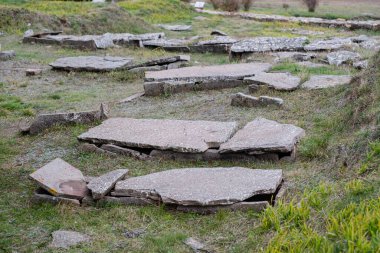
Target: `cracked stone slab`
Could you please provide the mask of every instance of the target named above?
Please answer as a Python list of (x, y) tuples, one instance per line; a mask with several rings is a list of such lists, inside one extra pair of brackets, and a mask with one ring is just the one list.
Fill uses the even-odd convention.
[(262, 118), (257, 118), (247, 124), (244, 128), (240, 130), (228, 141), (220, 146), (219, 153), (232, 153), (241, 152), (251, 154), (260, 154), (268, 152), (290, 153), (294, 150), (297, 143), (305, 134), (305, 132), (302, 128), (289, 124), (282, 124), (275, 121), (269, 120)]
[(74, 71), (83, 71), (100, 72), (118, 70), (125, 69), (132, 64), (133, 60), (132, 58), (115, 57), (107, 56), (103, 57), (97, 56), (78, 56), (76, 57), (71, 57), (59, 58), (54, 62), (49, 64), (52, 68), (57, 70)]
[(299, 77), (291, 75), (290, 73), (268, 73), (262, 72), (250, 77), (248, 77), (244, 79), (254, 84), (261, 85), (265, 85), (271, 88), (278, 90), (285, 90), (289, 91), (297, 89), (299, 87), (301, 80)]
[(117, 183), (115, 187), (115, 192), (126, 196), (139, 197), (162, 201), (165, 204), (171, 204), (183, 206), (204, 206), (229, 205), (243, 201), (257, 195), (264, 194), (274, 194), (282, 181), (282, 170), (277, 169), (273, 170), (269, 170), (251, 169), (239, 167), (234, 167), (226, 168), (221, 167), (217, 168), (195, 168), (175, 169), (159, 172), (138, 177), (133, 177)]
[(192, 30), (192, 26), (190, 25), (170, 25), (164, 24), (161, 24), (157, 25), (157, 26), (166, 30), (173, 31), (190, 31)]
[(149, 82), (168, 81), (193, 81), (216, 80), (223, 80), (227, 79), (232, 80), (241, 79), (241, 80), (245, 77), (253, 76), (259, 73), (266, 71), (270, 69), (272, 65), (268, 63), (241, 63), (239, 64), (228, 64), (224, 65), (204, 66), (197, 66), (187, 67), (179, 69), (175, 69), (159, 71), (151, 72), (146, 72), (145, 77), (145, 81)]
[(86, 196), (88, 191), (84, 177), (81, 171), (72, 166), (61, 159), (57, 158), (36, 171), (28, 176), (37, 183), (41, 187), (47, 191), (54, 196), (78, 199), (81, 199)]
[(110, 192), (118, 181), (123, 179), (127, 175), (129, 170), (127, 169), (118, 169), (105, 174), (98, 177), (90, 181), (87, 186), (89, 190), (91, 190), (93, 198), (94, 199), (100, 199), (102, 198)]
[(154, 119), (112, 118), (105, 121), (100, 125), (91, 129), (87, 132), (82, 134), (77, 138), (81, 141), (85, 141), (100, 144), (114, 144), (122, 147), (135, 148), (142, 148), (164, 150), (168, 150), (193, 153), (201, 153), (210, 148), (218, 148), (220, 144), (228, 140), (235, 132), (237, 128), (237, 122), (201, 121), (172, 120)]
[(327, 51), (341, 49), (341, 48), (351, 46), (353, 43), (351, 38), (332, 38), (334, 39), (322, 40), (318, 40), (314, 41), (307, 45), (303, 48), (307, 51)]
[(89, 242), (91, 240), (89, 236), (75, 231), (59, 230), (58, 231), (54, 231), (52, 234), (53, 239), (50, 245), (49, 246), (53, 248), (59, 248), (68, 249), (73, 246), (77, 245), (81, 243)]
[(343, 76), (335, 75), (314, 75), (316, 76), (311, 76), (309, 80), (302, 84), (302, 87), (308, 89), (317, 89), (328, 88), (337, 86), (341, 85), (345, 85), (349, 83), (351, 81), (352, 77), (347, 75), (341, 75)]
[(345, 63), (357, 61), (361, 59), (361, 57), (359, 53), (348, 51), (343, 50), (341, 51), (332, 52), (326, 55), (327, 59), (327, 60), (330, 65), (334, 65), (338, 66), (343, 64)]

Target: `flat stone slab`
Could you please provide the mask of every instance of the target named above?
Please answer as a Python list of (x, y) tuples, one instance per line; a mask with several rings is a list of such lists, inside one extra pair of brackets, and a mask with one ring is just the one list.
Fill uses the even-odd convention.
[(347, 75), (340, 76), (336, 75), (314, 75), (316, 76), (311, 76), (309, 80), (302, 84), (302, 87), (308, 89), (315, 89), (328, 88), (347, 84), (351, 81), (352, 77)]
[(347, 46), (351, 46), (353, 43), (351, 38), (332, 38), (334, 39), (322, 40), (318, 40), (314, 41), (307, 45), (303, 48), (307, 51), (327, 51), (336, 50)]
[(101, 144), (115, 144), (122, 147), (141, 148), (178, 151), (180, 152), (199, 153), (205, 152), (208, 148), (218, 148), (220, 144), (228, 140), (234, 134), (237, 129), (237, 122), (199, 121), (172, 120), (150, 119), (113, 118), (112, 118), (105, 121), (100, 125), (91, 129), (87, 132), (80, 135), (78, 139), (82, 141), (86, 141)]
[(232, 106), (254, 107), (273, 105), (280, 106), (282, 106), (284, 102), (281, 98), (279, 98), (264, 96), (256, 97), (244, 94), (245, 93), (237, 93), (232, 96), (231, 103)]
[(192, 26), (190, 25), (170, 25), (164, 24), (161, 24), (157, 25), (157, 26), (166, 30), (175, 31), (190, 31), (192, 30)]
[(291, 38), (279, 37), (256, 37), (258, 38), (248, 39), (242, 40), (232, 45), (231, 50), (231, 54), (248, 53), (262, 52), (281, 51), (293, 51), (302, 50), (304, 45), (307, 41), (306, 37)]
[(143, 197), (161, 201), (165, 204), (170, 204), (188, 206), (200, 206), (229, 205), (243, 201), (257, 195), (264, 194), (274, 194), (282, 181), (282, 170), (257, 170), (239, 167), (221, 168), (190, 168), (169, 170), (138, 177), (129, 178), (123, 181), (119, 181), (115, 187), (115, 192), (121, 194), (134, 197)]
[(244, 79), (254, 84), (261, 85), (265, 85), (271, 88), (278, 90), (294, 90), (298, 88), (300, 84), (301, 80), (299, 77), (291, 75), (290, 73), (266, 73), (262, 72), (250, 77), (248, 77)]
[(182, 39), (167, 39), (161, 38), (163, 39), (159, 39), (143, 41), (143, 46), (151, 48), (162, 48), (169, 51), (176, 51), (189, 52), (190, 50), (189, 45), (191, 41)]
[(36, 190), (36, 191), (33, 195), (31, 201), (32, 202), (37, 204), (40, 203), (50, 203), (54, 205), (61, 204), (66, 204), (71, 205), (80, 206), (80, 201), (77, 199), (66, 198), (62, 197), (58, 197), (50, 195), (48, 192), (40, 188)]
[(272, 64), (264, 63), (242, 63), (240, 64), (228, 64), (224, 65), (204, 66), (199, 66), (187, 67), (179, 69), (166, 70), (160, 71), (150, 72), (146, 72), (145, 77), (145, 81), (149, 82), (158, 81), (197, 81), (210, 80), (241, 79), (241, 80), (245, 77), (253, 76), (261, 72), (269, 70)]
[(132, 64), (133, 58), (114, 57), (108, 56), (103, 57), (95, 56), (79, 56), (77, 57), (71, 57), (59, 58), (54, 63), (49, 64), (52, 68), (57, 70), (74, 71), (85, 71), (100, 72), (118, 70), (125, 69)]
[(50, 245), (50, 247), (55, 248), (59, 248), (68, 249), (73, 246), (77, 245), (81, 243), (88, 242), (91, 240), (90, 237), (84, 234), (77, 232), (73, 231), (61, 230), (57, 230), (59, 231), (54, 231), (52, 234), (53, 239)]
[(72, 198), (77, 199), (81, 199), (86, 196), (88, 191), (84, 177), (81, 171), (72, 166), (61, 159), (57, 158), (36, 171), (28, 176), (33, 180), (40, 186), (54, 196)]
[(361, 59), (361, 57), (359, 53), (343, 50), (342, 51), (332, 52), (328, 54), (327, 55), (326, 57), (329, 64), (338, 66), (343, 64), (346, 63), (353, 62)]
[(135, 64), (131, 66), (129, 66), (129, 69), (144, 67), (155, 66), (159, 65), (157, 66), (167, 65), (172, 63), (181, 62), (189, 62), (190, 60), (190, 55), (179, 55), (175, 56), (165, 57), (162, 58), (154, 59), (143, 62), (139, 64)]
[(127, 169), (118, 169), (105, 174), (98, 177), (90, 181), (87, 186), (89, 190), (91, 190), (93, 198), (96, 199), (100, 199), (102, 198), (110, 192), (116, 183), (118, 181), (124, 178), (127, 174), (129, 170)]
[(257, 118), (249, 123), (242, 129), (237, 132), (230, 140), (220, 146), (219, 153), (235, 153), (239, 152), (251, 154), (260, 154), (268, 152), (291, 153), (294, 149), (298, 141), (305, 135), (305, 131), (303, 129), (293, 125), (287, 124), (282, 124), (275, 121), (269, 120), (262, 118)]

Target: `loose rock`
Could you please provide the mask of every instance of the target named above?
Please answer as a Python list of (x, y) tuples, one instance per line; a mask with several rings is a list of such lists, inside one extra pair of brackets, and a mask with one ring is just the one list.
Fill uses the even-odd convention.
[(105, 174), (94, 179), (89, 182), (87, 186), (89, 190), (91, 190), (93, 198), (96, 200), (96, 199), (100, 199), (102, 198), (110, 192), (118, 181), (124, 179), (127, 174), (129, 170), (127, 169), (118, 169)]
[(362, 61), (357, 61), (353, 63), (353, 67), (357, 68), (358, 69), (366, 69), (368, 66), (368, 60), (364, 60)]
[(329, 64), (338, 66), (343, 64), (346, 63), (353, 62), (358, 60), (361, 58), (360, 54), (354, 52), (348, 51), (336, 51), (338, 52), (334, 52), (327, 54), (327, 59)]
[(52, 234), (53, 240), (51, 244), (50, 243), (50, 247), (55, 248), (59, 248), (68, 249), (73, 246), (77, 245), (81, 243), (88, 242), (91, 240), (90, 237), (84, 234), (77, 232), (73, 231), (61, 230), (57, 230), (59, 231), (54, 231)]
[(26, 76), (32, 76), (39, 75), (41, 74), (43, 70), (41, 69), (27, 69), (26, 72)]
[(206, 246), (202, 243), (198, 241), (191, 237), (189, 238), (187, 238), (184, 243), (192, 249), (195, 253), (206, 252), (210, 252), (206, 250)]

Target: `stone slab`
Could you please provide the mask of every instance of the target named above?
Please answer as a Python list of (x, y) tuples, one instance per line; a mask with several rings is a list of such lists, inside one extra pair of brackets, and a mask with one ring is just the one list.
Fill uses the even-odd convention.
[(101, 149), (114, 153), (120, 155), (131, 157), (135, 158), (139, 160), (146, 160), (150, 159), (150, 156), (148, 155), (135, 150), (117, 146), (118, 145), (107, 144), (105, 144), (101, 146)]
[(190, 25), (172, 25), (162, 24), (158, 24), (160, 25), (156, 25), (159, 27), (166, 30), (175, 31), (190, 31), (192, 30), (192, 26)]
[(73, 246), (77, 245), (81, 243), (88, 242), (91, 240), (89, 236), (78, 232), (73, 231), (61, 230), (57, 230), (59, 231), (54, 231), (52, 234), (53, 239), (50, 245), (49, 246), (53, 248), (57, 248), (68, 249)]
[(173, 56), (160, 58), (156, 59), (149, 60), (139, 64), (136, 64), (129, 66), (130, 69), (142, 67), (146, 67), (159, 65), (159, 66), (177, 62), (189, 62), (190, 60), (190, 56), (188, 55), (176, 55), (178, 56)]
[(328, 88), (337, 86), (341, 85), (345, 85), (349, 83), (351, 81), (352, 77), (347, 75), (337, 76), (339, 75), (314, 75), (316, 76), (311, 76), (309, 80), (302, 84), (302, 87), (308, 89), (317, 89)]
[(265, 85), (271, 88), (278, 90), (282, 90), (289, 91), (297, 89), (299, 87), (301, 80), (299, 77), (291, 75), (290, 73), (267, 73), (261, 72), (263, 73), (258, 73), (252, 77), (248, 77), (244, 79), (252, 83), (253, 84), (261, 85)]
[(335, 38), (331, 39), (323, 40), (318, 40), (314, 41), (307, 45), (303, 48), (307, 51), (330, 51), (339, 49), (350, 46), (353, 44), (352, 40), (349, 38)]
[(133, 60), (132, 58), (115, 57), (107, 56), (103, 57), (97, 56), (78, 56), (76, 57), (67, 57), (58, 59), (54, 62), (49, 64), (52, 68), (57, 70), (74, 71), (81, 71), (102, 72), (107, 71), (120, 70), (128, 68), (128, 66), (132, 64)]
[(101, 144), (115, 144), (122, 147), (167, 150), (194, 153), (201, 153), (210, 148), (218, 148), (220, 144), (228, 140), (235, 132), (237, 128), (237, 122), (199, 121), (172, 120), (154, 119), (112, 118), (105, 121), (99, 126), (92, 128), (88, 132), (81, 134), (78, 138), (79, 140)]
[(31, 201), (32, 202), (37, 204), (42, 203), (50, 203), (54, 205), (62, 204), (66, 204), (71, 205), (80, 206), (80, 203), (78, 199), (73, 199), (61, 197), (58, 197), (50, 195), (48, 192), (40, 188), (33, 194)]
[(41, 187), (47, 191), (54, 196), (72, 198), (77, 199), (81, 199), (87, 195), (88, 190), (82, 172), (59, 158), (57, 158), (36, 171), (28, 176), (37, 183)]
[(204, 206), (229, 205), (243, 201), (257, 195), (264, 194), (274, 194), (282, 180), (282, 170), (260, 170), (238, 167), (224, 168), (221, 167), (217, 168), (196, 168), (174, 169), (155, 173), (143, 176), (130, 178), (118, 182), (115, 187), (115, 192), (126, 196), (139, 197), (157, 200), (165, 204), (181, 205), (186, 206)]
[(189, 52), (190, 50), (189, 45), (190, 41), (189, 40), (179, 39), (154, 39), (156, 40), (151, 40), (143, 41), (143, 45), (144, 47), (153, 48), (162, 48), (168, 51), (172, 51)]
[(260, 154), (268, 152), (289, 153), (293, 151), (297, 142), (305, 135), (305, 131), (303, 129), (293, 125), (287, 124), (282, 124), (275, 121), (269, 120), (262, 118), (257, 118), (247, 124), (244, 128), (240, 130), (228, 141), (220, 146), (219, 153), (231, 153), (242, 152), (250, 154)]
[(88, 189), (91, 190), (93, 198), (96, 200), (96, 199), (100, 199), (102, 198), (110, 192), (118, 181), (124, 179), (127, 174), (129, 170), (127, 169), (119, 169), (107, 173), (96, 178), (90, 181), (87, 185)]
[(326, 57), (329, 64), (339, 66), (343, 64), (352, 62), (360, 60), (361, 58), (360, 54), (354, 52), (343, 50), (339, 51), (328, 53)]
[(242, 79), (245, 77), (253, 76), (259, 73), (269, 70), (272, 64), (264, 63), (241, 63), (239, 64), (228, 64), (224, 65), (204, 66), (196, 66), (183, 68), (179, 69), (167, 70), (152, 72), (146, 72), (145, 81), (149, 82), (158, 81), (193, 81), (216, 80), (224, 80), (228, 79), (231, 80)]
[(145, 95), (145, 92), (139, 92), (137, 93), (132, 95), (124, 99), (119, 101), (118, 103), (122, 104), (131, 102)]

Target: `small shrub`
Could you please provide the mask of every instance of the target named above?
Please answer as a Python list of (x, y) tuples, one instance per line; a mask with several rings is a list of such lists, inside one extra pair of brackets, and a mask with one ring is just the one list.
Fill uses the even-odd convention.
[(225, 11), (231, 12), (235, 12), (239, 10), (240, 6), (240, 0), (222, 0), (221, 3), (221, 9)]
[(307, 5), (309, 13), (310, 12), (314, 12), (318, 4), (318, 0), (303, 0), (306, 5)]
[(242, 5), (245, 11), (249, 11), (252, 6), (253, 2), (253, 0), (242, 0)]

